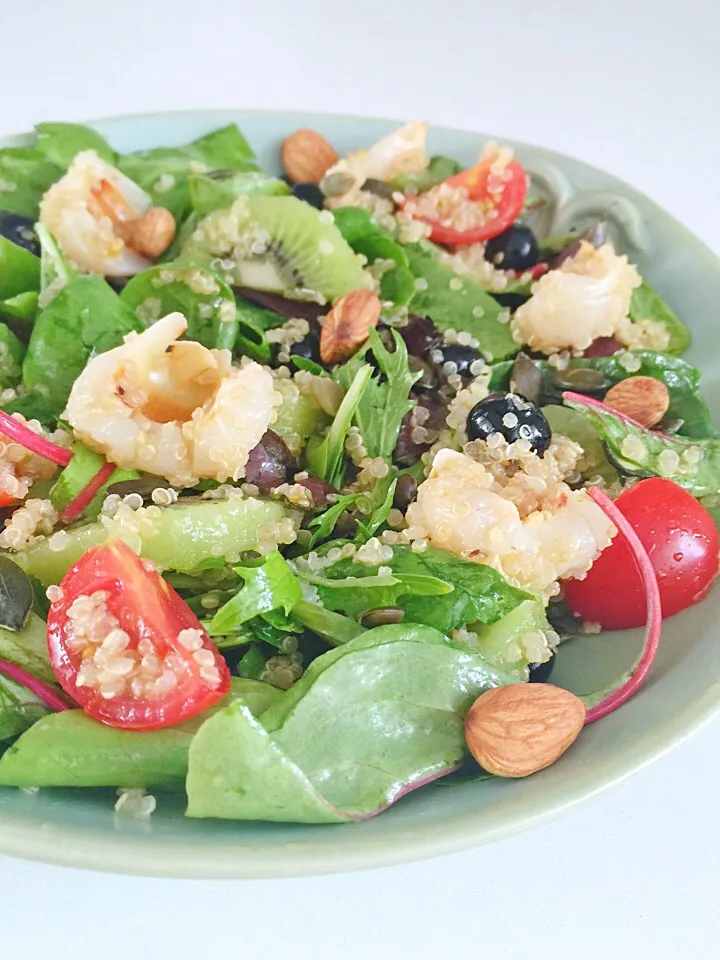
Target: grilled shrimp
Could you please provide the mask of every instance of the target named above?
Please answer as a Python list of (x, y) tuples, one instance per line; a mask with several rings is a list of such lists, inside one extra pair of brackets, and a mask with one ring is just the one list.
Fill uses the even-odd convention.
[(282, 397), (274, 389), (271, 373), (253, 361), (240, 368), (231, 366), (229, 351), (210, 350), (193, 341), (176, 341), (186, 331), (186, 319), (178, 312), (164, 317), (141, 334), (130, 333), (122, 345), (92, 359), (73, 385), (64, 415), (79, 439), (114, 463), (161, 476), (177, 486), (190, 486), (203, 477), (222, 481), (243, 478), (248, 456), (276, 417)]
[[(40, 205), (40, 221), (56, 238), (64, 254), (83, 270), (107, 276), (131, 276), (151, 265), (151, 261), (141, 254), (133, 242), (133, 226), (153, 208), (151, 198), (135, 183), (113, 166), (100, 159), (94, 151), (86, 150), (77, 155), (63, 177), (48, 189)], [(163, 211), (171, 218), (169, 211)]]
[(640, 285), (641, 280), (635, 268), (625, 257), (616, 254), (611, 244), (606, 243), (597, 249), (584, 240), (577, 254), (563, 262), (560, 267), (546, 274), (533, 284), (531, 298), (517, 309), (512, 321), (513, 337), (533, 349), (549, 354), (565, 349), (583, 351), (598, 337), (616, 336), (622, 342), (628, 342), (632, 326), (628, 314), (633, 289)]
[(437, 452), (429, 478), (419, 486), (416, 502), (407, 509), (408, 534), (413, 538), (427, 538), (433, 545), (475, 561), (491, 564), (520, 586), (548, 595), (556, 593), (555, 580), (571, 576), (582, 576), (617, 532), (602, 511), (583, 490), (564, 490), (559, 503), (542, 510), (535, 510), (523, 519), (514, 503), (502, 496), (502, 490), (484, 466), (464, 454), (447, 449)]

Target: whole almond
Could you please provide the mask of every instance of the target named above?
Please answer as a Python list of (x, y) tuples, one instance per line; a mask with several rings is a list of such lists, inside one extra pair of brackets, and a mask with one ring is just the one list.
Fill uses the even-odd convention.
[(539, 684), (515, 684), (495, 688), (484, 693), (475, 701), (467, 715), (465, 723), (466, 739), (470, 750), (477, 761), (487, 772), (501, 777), (516, 778), (532, 774), (554, 763), (572, 744), (583, 727), (586, 711), (584, 703), (569, 691), (552, 685)]
[(610, 388), (605, 397), (606, 404), (621, 413), (637, 421), (645, 427), (652, 427), (663, 418), (669, 406), (670, 398), (668, 388), (663, 382), (649, 376), (634, 376), (621, 381)]
[(317, 183), (323, 178), (327, 171), (339, 161), (339, 157), (333, 147), (321, 134), (309, 129), (299, 129), (284, 140), (281, 150), (282, 163), (286, 174), (293, 182), (298, 183), (310, 182)]
[(320, 355), (323, 362), (328, 364), (340, 362), (349, 358), (368, 337), (371, 327), (375, 327), (380, 319), (381, 301), (375, 293), (368, 289), (357, 289), (337, 299), (323, 322), (320, 338)]
[(121, 229), (126, 245), (142, 256), (152, 259), (156, 259), (169, 247), (175, 237), (176, 229), (176, 222), (172, 212), (163, 207), (150, 207), (141, 217), (126, 222)]

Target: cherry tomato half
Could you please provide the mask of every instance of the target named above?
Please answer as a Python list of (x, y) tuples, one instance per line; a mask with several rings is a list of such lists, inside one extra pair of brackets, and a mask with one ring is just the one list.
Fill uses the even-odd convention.
[[(692, 495), (668, 479), (653, 478), (639, 482), (621, 494), (614, 503), (630, 522), (647, 551), (658, 580), (663, 617), (670, 617), (703, 598), (718, 571), (719, 534), (712, 517)], [(584, 580), (568, 580), (564, 582), (565, 599), (571, 610), (585, 621), (597, 622), (607, 629), (621, 629), (645, 625), (646, 602), (641, 578), (625, 539), (618, 537), (601, 553)]]
[(468, 192), (468, 199), (481, 206), (485, 215), (482, 222), (476, 226), (463, 230), (455, 228), (448, 224), (415, 213), (413, 199), (408, 200), (405, 207), (413, 216), (430, 224), (432, 229), (431, 238), (436, 243), (452, 245), (465, 245), (489, 240), (506, 230), (516, 219), (522, 211), (527, 191), (527, 178), (524, 170), (518, 161), (514, 160), (508, 164), (502, 178), (492, 171), (493, 161), (485, 160), (447, 179), (444, 183), (452, 187), (464, 187)]
[(0, 492), (0, 508), (4, 508), (12, 505), (17, 502), (15, 498), (6, 493)]
[(63, 689), (92, 717), (111, 726), (140, 730), (154, 729), (176, 724), (210, 707), (228, 692), (231, 678), (226, 663), (190, 609), (157, 572), (148, 568), (125, 543), (117, 539), (92, 548), (69, 570), (60, 585), (63, 597), (50, 605), (47, 628), (48, 646), (52, 666)]

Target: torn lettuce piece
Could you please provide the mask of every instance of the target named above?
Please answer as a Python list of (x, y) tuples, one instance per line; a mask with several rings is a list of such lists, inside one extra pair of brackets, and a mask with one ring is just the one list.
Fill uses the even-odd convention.
[(39, 205), (43, 195), (50, 186), (62, 176), (63, 170), (54, 163), (49, 162), (41, 150), (36, 147), (8, 147), (0, 150), (0, 209), (6, 212), (18, 214), (36, 220), (39, 213)]
[(630, 317), (635, 323), (649, 318), (665, 327), (670, 337), (668, 348), (669, 354), (681, 355), (691, 344), (691, 335), (689, 330), (660, 295), (657, 291), (653, 289), (647, 280), (643, 279), (642, 284), (633, 291), (629, 311)]
[(283, 556), (276, 550), (266, 556), (261, 564), (252, 565), (241, 565), (233, 568), (235, 573), (244, 581), (244, 585), (233, 598), (217, 611), (210, 624), (210, 632), (214, 634), (226, 634), (257, 615), (280, 609), (289, 614), (295, 604), (301, 600), (302, 592), (298, 580)]
[(56, 122), (44, 122), (36, 125), (37, 147), (49, 162), (64, 170), (69, 167), (77, 154), (86, 150), (93, 150), (102, 160), (114, 166), (117, 161), (117, 155), (102, 135), (90, 127), (79, 124)]

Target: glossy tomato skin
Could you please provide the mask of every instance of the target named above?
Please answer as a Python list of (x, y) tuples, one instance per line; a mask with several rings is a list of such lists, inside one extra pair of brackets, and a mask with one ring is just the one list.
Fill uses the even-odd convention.
[[(230, 689), (230, 674), (226, 662), (187, 605), (156, 571), (146, 568), (142, 560), (121, 540), (112, 540), (94, 547), (72, 566), (61, 582), (62, 598), (50, 605), (47, 624), (48, 651), (54, 671), (61, 686), (88, 715), (110, 726), (138, 730), (149, 730), (177, 724), (217, 703)], [(128, 649), (132, 655), (141, 639), (150, 640), (159, 659), (173, 653), (177, 659), (177, 682), (174, 688), (158, 697), (135, 697), (128, 691), (109, 699), (103, 698), (97, 688), (76, 685), (83, 652), (72, 648), (68, 641), (72, 638), (72, 622), (68, 616), (68, 609), (79, 595), (91, 595), (97, 591), (104, 591), (108, 596), (106, 608), (130, 637)], [(200, 676), (200, 668), (191, 651), (179, 643), (178, 634), (185, 629), (201, 630), (203, 650), (210, 650), (221, 682), (211, 686)]]
[[(492, 174), (491, 168), (492, 164), (487, 162), (479, 163), (446, 180), (446, 184), (452, 187), (464, 187), (468, 192), (468, 198), (473, 201), (481, 202), (494, 200), (494, 216), (490, 217), (481, 225), (465, 230), (459, 230), (436, 220), (418, 216), (432, 227), (431, 240), (437, 243), (449, 245), (465, 245), (487, 241), (502, 233), (512, 225), (522, 211), (527, 193), (527, 178), (524, 170), (518, 161), (512, 160), (507, 167), (507, 178), (503, 185), (502, 190), (492, 195), (489, 190), (489, 179)], [(409, 208), (412, 213), (412, 200), (409, 200)]]
[[(647, 551), (658, 580), (663, 617), (672, 616), (703, 598), (718, 572), (718, 531), (711, 516), (694, 497), (669, 479), (653, 478), (639, 482), (621, 494), (615, 503), (630, 522)], [(600, 623), (605, 629), (620, 629), (642, 626), (646, 621), (646, 602), (641, 578), (626, 542), (619, 535), (595, 562), (584, 580), (568, 580), (564, 582), (565, 599), (571, 610), (585, 621)]]

